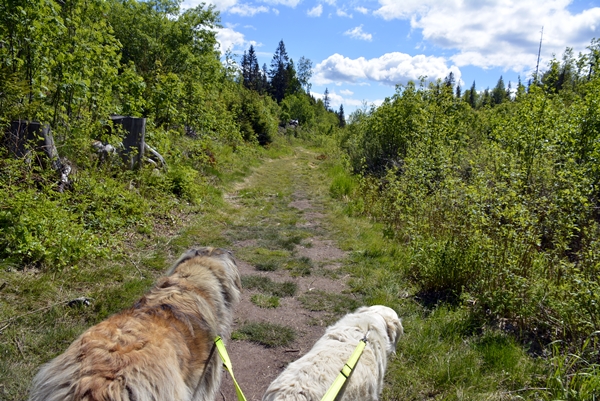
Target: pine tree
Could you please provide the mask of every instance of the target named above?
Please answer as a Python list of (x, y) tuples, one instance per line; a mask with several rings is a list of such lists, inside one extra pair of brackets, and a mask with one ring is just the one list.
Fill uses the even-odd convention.
[(261, 93), (261, 94), (270, 92), (270, 84), (268, 80), (268, 71), (266, 63), (264, 63), (262, 68), (261, 75), (261, 85), (259, 89), (259, 93)]
[(444, 84), (446, 87), (453, 88), (453, 87), (455, 83), (455, 78), (453, 73), (452, 71), (445, 77), (444, 82)]
[(242, 80), (245, 87), (249, 87), (249, 69), (248, 56), (246, 51), (244, 51), (241, 61), (241, 66)]
[(339, 121), (339, 126), (340, 128), (344, 128), (346, 124), (344, 112), (343, 105), (340, 105), (340, 107), (338, 113), (337, 113)]
[(483, 93), (481, 97), (480, 107), (481, 106), (482, 107), (491, 106), (493, 102), (492, 96), (491, 96), (489, 88), (486, 88)]
[(523, 97), (526, 93), (527, 91), (526, 87), (522, 83), (520, 76), (518, 76), (518, 82), (517, 89), (515, 97), (515, 99), (519, 99)]
[(462, 95), (462, 89), (460, 85), (461, 84), (457, 84), (456, 89), (456, 97), (457, 99), (461, 99)]
[(269, 71), (269, 76), (271, 80), (271, 94), (278, 103), (284, 99), (289, 82), (288, 75), (288, 70), (289, 60), (283, 40), (281, 40), (271, 61), (271, 68)]
[(468, 101), (469, 105), (473, 108), (476, 108), (477, 106), (477, 99), (476, 84), (474, 80), (472, 86), (469, 91)]
[(323, 96), (323, 100), (324, 108), (328, 111), (329, 111), (330, 101), (329, 96), (329, 92), (327, 88), (326, 88)]
[(260, 69), (255, 51), (253, 46), (251, 44), (248, 52), (249, 78), (250, 84), (249, 88), (257, 91), (260, 86), (260, 82), (261, 78)]
[(300, 82), (297, 77), (295, 68), (292, 58), (287, 67), (286, 71), (287, 83), (286, 88), (285, 95), (292, 95), (298, 93), (302, 91), (302, 86)]
[(493, 105), (498, 105), (505, 101), (506, 97), (506, 90), (502, 76), (500, 76), (500, 77), (495, 88), (493, 89), (491, 94), (492, 100)]

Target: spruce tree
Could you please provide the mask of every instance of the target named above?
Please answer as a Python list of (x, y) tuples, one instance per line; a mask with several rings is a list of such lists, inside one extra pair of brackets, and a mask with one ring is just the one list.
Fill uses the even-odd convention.
[(497, 105), (500, 104), (505, 101), (506, 97), (506, 90), (502, 76), (500, 76), (496, 86), (492, 91), (491, 96), (493, 105)]
[(476, 84), (474, 80), (471, 89), (470, 87), (468, 101), (469, 105), (473, 108), (476, 108), (477, 106), (477, 99)]
[(284, 99), (289, 82), (288, 73), (289, 60), (283, 40), (281, 40), (271, 61), (271, 68), (269, 71), (269, 76), (271, 80), (271, 93), (275, 100), (279, 103)]
[(343, 105), (340, 105), (340, 107), (338, 113), (337, 113), (339, 121), (339, 126), (340, 128), (344, 128), (346, 124), (344, 112)]
[(329, 110), (330, 101), (329, 96), (329, 92), (327, 88), (326, 88), (323, 97), (323, 101), (324, 107), (328, 112)]
[(261, 82), (261, 76), (260, 69), (255, 51), (253, 45), (250, 46), (248, 53), (248, 66), (249, 88), (254, 90), (258, 90), (261, 85), (260, 80)]
[(454, 86), (455, 82), (455, 78), (453, 73), (452, 71), (445, 77), (444, 81), (444, 85), (447, 87), (451, 88)]

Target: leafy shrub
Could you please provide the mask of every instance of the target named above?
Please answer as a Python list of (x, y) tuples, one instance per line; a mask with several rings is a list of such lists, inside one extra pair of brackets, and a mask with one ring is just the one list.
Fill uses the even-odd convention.
[(90, 232), (78, 221), (79, 217), (63, 207), (58, 201), (50, 199), (47, 195), (31, 190), (16, 192), (13, 196), (4, 198), (0, 203), (0, 257), (13, 260), (17, 263), (31, 264), (45, 267), (51, 270), (60, 270), (66, 266), (74, 264), (82, 258), (92, 258), (100, 254), (99, 239)]
[[(378, 108), (356, 112), (340, 140), (354, 171), (362, 173), (356, 193), (362, 195), (353, 208), (384, 223), (386, 235), (402, 244), (409, 258), (403, 268), (420, 294), (437, 294), (463, 306), (477, 319), (489, 325), (501, 324), (522, 339), (534, 339), (544, 346), (554, 340), (569, 341), (576, 352), (590, 333), (599, 330), (600, 279), (597, 239), (600, 235), (599, 201), (600, 173), (597, 161), (600, 154), (600, 107), (600, 76), (589, 70), (587, 76), (572, 77), (567, 90), (559, 91), (560, 81), (548, 79), (548, 86), (532, 85), (526, 93), (522, 90), (515, 99), (498, 106), (474, 110), (439, 83), (418, 87), (414, 84), (398, 87), (396, 94)], [(581, 56), (580, 62), (597, 56), (597, 40), (590, 49), (592, 53)], [(564, 377), (576, 377), (583, 384), (586, 374), (569, 376), (562, 377), (561, 389), (570, 386)], [(332, 194), (345, 192), (343, 183), (334, 180)], [(579, 397), (578, 393), (564, 392), (559, 397)], [(593, 341), (587, 346), (597, 353), (600, 347)], [(589, 372), (581, 364), (574, 371)]]

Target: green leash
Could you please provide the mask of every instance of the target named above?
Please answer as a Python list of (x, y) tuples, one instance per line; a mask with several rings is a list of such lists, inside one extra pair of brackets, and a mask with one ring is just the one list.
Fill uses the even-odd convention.
[(237, 396), (239, 401), (246, 401), (246, 399), (242, 392), (242, 391), (236, 380), (234, 376), (231, 362), (223, 342), (220, 336), (217, 336), (214, 341), (215, 344), (220, 357), (221, 357), (224, 366), (231, 376), (236, 389)]
[(363, 351), (367, 344), (367, 339), (368, 331), (367, 334), (362, 338), (350, 357), (348, 361), (344, 366), (338, 375), (333, 383), (320, 401), (334, 401), (348, 377), (349, 377), (357, 363)]

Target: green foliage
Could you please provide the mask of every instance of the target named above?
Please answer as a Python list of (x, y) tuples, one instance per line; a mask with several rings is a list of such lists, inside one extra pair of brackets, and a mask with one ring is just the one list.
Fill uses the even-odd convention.
[(564, 348), (560, 342), (552, 344), (551, 372), (547, 380), (547, 385), (548, 393), (546, 399), (557, 399), (578, 401), (579, 400), (590, 400), (597, 399), (600, 395), (600, 365), (597, 361), (598, 354), (597, 337), (600, 332), (596, 332), (586, 339), (581, 348), (581, 354), (577, 355), (570, 353)]
[[(596, 341), (583, 346), (590, 333), (598, 331), (600, 277), (597, 239), (600, 235), (597, 212), (600, 177), (598, 166), (600, 80), (595, 72), (584, 68), (586, 61), (595, 55), (593, 47), (576, 61), (568, 50), (561, 63), (553, 61), (540, 86), (532, 85), (527, 93), (520, 84), (516, 99), (510, 102), (502, 81), (479, 101), (490, 106), (473, 110), (471, 94), (459, 99), (441, 85), (398, 87), (396, 94), (376, 109), (356, 111), (339, 139), (354, 171), (361, 172), (358, 191), (362, 199), (353, 203), (354, 208), (384, 223), (386, 234), (404, 247), (408, 261), (398, 274), (410, 279), (421, 302), (428, 306), (446, 302), (464, 307), (473, 318), (491, 327), (502, 325), (522, 340), (533, 339), (543, 347), (555, 340), (568, 341), (575, 356), (596, 355), (599, 350)], [(559, 397), (580, 399), (591, 396), (586, 380), (597, 372), (597, 366), (589, 359), (590, 365), (576, 365), (558, 373), (561, 388), (581, 388), (583, 396), (564, 390)], [(559, 353), (564, 360), (566, 350)]]
[(346, 172), (342, 165), (337, 165), (331, 170), (332, 180), (329, 191), (332, 197), (337, 199), (341, 199), (350, 197), (357, 188), (357, 184), (355, 178), (351, 176), (348, 172)]
[(298, 121), (300, 125), (313, 125), (315, 121), (315, 112), (310, 103), (308, 96), (301, 94), (286, 96), (281, 105), (281, 120), (286, 123), (293, 119)]
[(240, 101), (234, 106), (239, 107), (235, 111), (242, 136), (247, 142), (257, 142), (261, 145), (266, 145), (272, 142), (274, 137), (277, 132), (277, 121), (276, 117), (278, 107), (274, 101), (268, 96), (262, 96), (255, 92), (240, 87)]
[(71, 214), (68, 210), (61, 206), (60, 201), (51, 199), (47, 194), (38, 194), (33, 190), (24, 191), (22, 190), (9, 197), (4, 198), (0, 203), (0, 257), (9, 259), (15, 262), (43, 266), (51, 270), (60, 270), (67, 266), (72, 266), (83, 258), (92, 258), (100, 254), (99, 239), (90, 232), (78, 221), (79, 216)]

